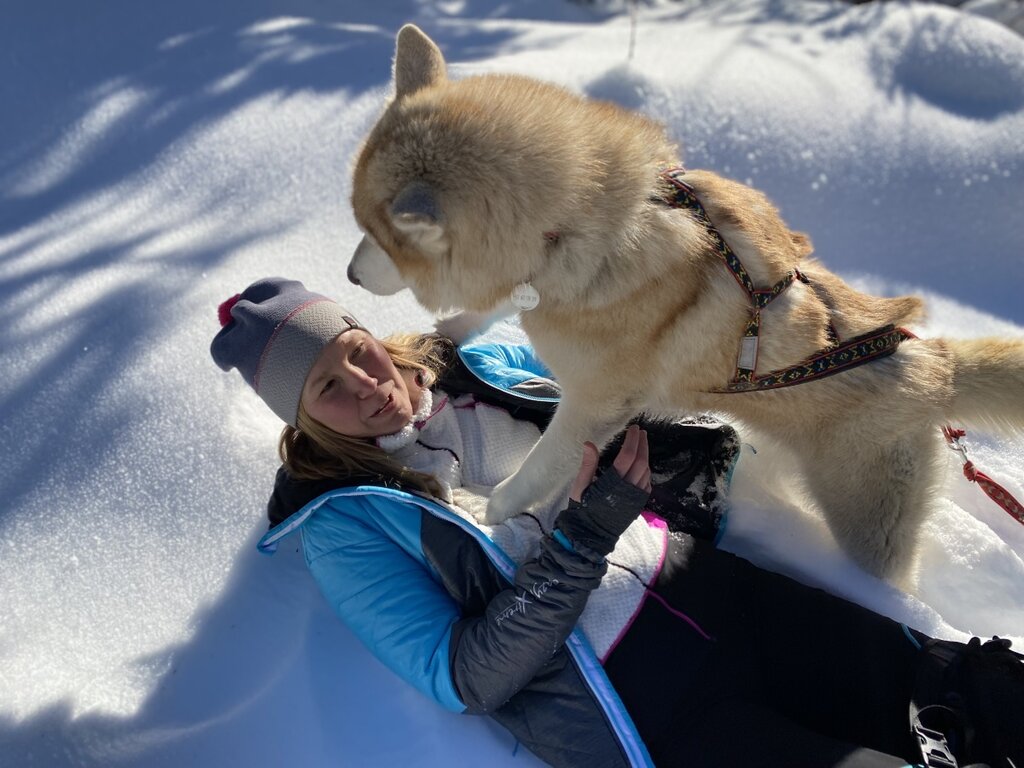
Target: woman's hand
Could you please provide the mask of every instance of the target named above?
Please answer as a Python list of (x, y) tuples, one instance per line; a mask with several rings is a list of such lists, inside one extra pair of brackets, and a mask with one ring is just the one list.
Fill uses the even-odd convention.
[(613, 550), (619, 537), (637, 517), (648, 499), (651, 489), (651, 476), (648, 460), (649, 453), (646, 432), (633, 424), (627, 430), (623, 444), (610, 469), (594, 481), (598, 456), (596, 446), (585, 442), (581, 468), (571, 486), (569, 506), (557, 518), (556, 527), (575, 546), (580, 546), (604, 556)]
[[(622, 479), (640, 489), (650, 493), (652, 489), (649, 463), (649, 448), (646, 430), (642, 430), (636, 424), (628, 426), (623, 443), (612, 465)], [(593, 481), (597, 469), (599, 457), (597, 447), (589, 441), (584, 443), (584, 451), (580, 469), (571, 487), (570, 499), (580, 503), (583, 494)]]

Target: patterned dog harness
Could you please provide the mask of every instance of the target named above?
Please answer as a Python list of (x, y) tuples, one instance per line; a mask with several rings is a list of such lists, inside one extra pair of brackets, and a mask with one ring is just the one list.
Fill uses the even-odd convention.
[(832, 344), (800, 363), (761, 375), (755, 374), (761, 325), (761, 311), (780, 295), (796, 280), (809, 285), (811, 280), (795, 269), (769, 288), (757, 288), (739, 258), (714, 227), (691, 186), (682, 181), (685, 169), (672, 167), (659, 175), (670, 186), (665, 195), (656, 199), (672, 208), (689, 209), (708, 230), (716, 250), (741, 289), (747, 294), (750, 304), (750, 315), (743, 336), (734, 377), (723, 389), (711, 390), (718, 393), (738, 393), (780, 388), (826, 377), (892, 354), (903, 340), (914, 337), (912, 333), (891, 324), (843, 342), (839, 340), (834, 324), (830, 322), (828, 331)]

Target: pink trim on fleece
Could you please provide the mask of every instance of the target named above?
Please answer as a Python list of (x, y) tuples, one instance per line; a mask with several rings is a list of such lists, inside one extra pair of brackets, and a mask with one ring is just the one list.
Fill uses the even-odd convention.
[(441, 411), (448, 402), (448, 399), (446, 395), (439, 404), (435, 404), (430, 414), (426, 418), (421, 421), (414, 422), (414, 427), (417, 429), (421, 429), (436, 415)]
[[(713, 639), (698, 623), (688, 616), (674, 608), (662, 597), (653, 591), (649, 586), (645, 585), (645, 591), (636, 609), (607, 651), (600, 659), (600, 663), (603, 665), (628, 631), (644, 606), (648, 595), (665, 608), (669, 613), (685, 622), (704, 639), (709, 641)], [(650, 527), (664, 530), (663, 544), (661, 556), (650, 582), (654, 583), (664, 564), (665, 557), (667, 553), (667, 535), (668, 527), (665, 519), (645, 509), (641, 514)]]
[[(646, 509), (641, 511), (641, 515), (651, 528), (660, 528), (666, 531), (668, 530), (668, 524), (663, 518), (652, 512)], [(664, 557), (664, 553), (663, 551), (662, 561)]]
[(706, 640), (714, 639), (706, 632), (702, 628), (698, 623), (688, 616), (672, 607), (665, 599), (652, 591), (648, 593), (667, 610), (673, 615), (683, 620), (700, 635)]
[[(658, 562), (649, 581), (653, 584), (656, 580), (663, 566), (667, 552), (667, 537), (668, 527), (666, 522), (660, 517), (645, 509), (640, 514), (651, 528), (660, 529), (662, 534), (662, 547)], [(645, 590), (633, 613), (609, 647), (607, 651), (599, 660), (602, 666), (628, 631), (644, 606), (648, 595), (652, 594), (648, 585), (644, 584)]]

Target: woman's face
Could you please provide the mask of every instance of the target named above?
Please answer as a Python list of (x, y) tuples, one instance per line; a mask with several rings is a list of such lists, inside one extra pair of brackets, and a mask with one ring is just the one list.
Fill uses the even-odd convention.
[(418, 406), (419, 390), (411, 391), (407, 378), (393, 363), (388, 353), (376, 338), (362, 328), (343, 332), (324, 348), (308, 374), (302, 393), (302, 405), (308, 415), (339, 434), (354, 437), (377, 437), (397, 432), (409, 423)]

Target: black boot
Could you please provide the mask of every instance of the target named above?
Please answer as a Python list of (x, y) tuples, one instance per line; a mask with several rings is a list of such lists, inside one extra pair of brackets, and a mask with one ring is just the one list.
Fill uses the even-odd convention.
[(924, 646), (911, 707), (911, 726), (921, 745), (926, 766), (965, 768), (970, 765), (985, 765), (991, 768), (1024, 768), (1024, 658), (1010, 649), (1010, 641), (998, 637), (983, 643), (978, 637), (966, 644), (950, 641), (930, 640)]

